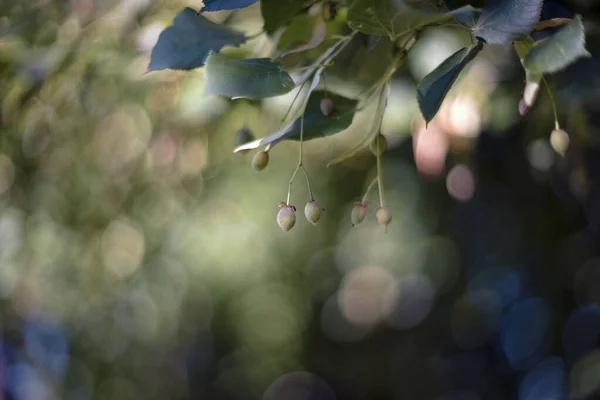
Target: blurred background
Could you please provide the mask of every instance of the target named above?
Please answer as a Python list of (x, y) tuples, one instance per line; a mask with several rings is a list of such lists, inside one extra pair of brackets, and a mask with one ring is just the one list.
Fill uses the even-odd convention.
[[(328, 169), (325, 164), (361, 139), (371, 122), (373, 103), (358, 113), (347, 132), (306, 143), (304, 159), (316, 199), (326, 210), (317, 227), (307, 222), (301, 212), (309, 198), (302, 178), (293, 185), (292, 202), (299, 209), (297, 225), (286, 234), (277, 226), (276, 215), (296, 163), (298, 143), (285, 141), (272, 148), (268, 169), (256, 174), (249, 165), (253, 153), (233, 154), (236, 132), (246, 124), (258, 138), (277, 130), (294, 94), (257, 103), (204, 96), (203, 70), (144, 72), (158, 35), (184, 6), (201, 8), (197, 0), (0, 0), (0, 400), (164, 399), (367, 400), (589, 399), (600, 393), (600, 240), (599, 66), (596, 58), (584, 59), (551, 79), (566, 136), (550, 138), (554, 123), (548, 95), (542, 87), (536, 106), (523, 118), (516, 112), (525, 78), (514, 50), (500, 46), (484, 49), (450, 93), (435, 120), (425, 129), (416, 104), (415, 83), (470, 40), (463, 30), (443, 28), (427, 30), (394, 78), (382, 129), (391, 144), (383, 159), (385, 197), (394, 214), (387, 233), (375, 222), (376, 192), (371, 199), (366, 221), (353, 229), (349, 212), (375, 174), (375, 159), (369, 151)], [(360, 91), (378, 68), (387, 66), (385, 45), (361, 35), (326, 76), (328, 89), (349, 96)], [(581, 0), (545, 5), (545, 17), (584, 15), (590, 53), (597, 55), (599, 2)], [(209, 14), (208, 18), (254, 34), (262, 28), (258, 4), (238, 12)], [(263, 56), (270, 48), (264, 35), (230, 51)]]

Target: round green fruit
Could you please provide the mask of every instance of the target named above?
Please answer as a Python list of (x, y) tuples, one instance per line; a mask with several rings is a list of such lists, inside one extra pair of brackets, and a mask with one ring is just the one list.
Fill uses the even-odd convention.
[(351, 217), (352, 225), (355, 226), (361, 223), (364, 219), (366, 215), (367, 207), (367, 203), (361, 202), (357, 202), (359, 203), (356, 203), (351, 212)]
[(254, 170), (258, 172), (261, 171), (266, 168), (269, 162), (269, 153), (266, 151), (261, 151), (257, 153), (256, 153), (252, 161), (252, 166)]
[(312, 200), (306, 204), (304, 212), (305, 212), (306, 219), (314, 225), (316, 225), (319, 220), (320, 220), (322, 213), (323, 209), (321, 207), (316, 201)]
[(277, 215), (277, 222), (281, 229), (286, 232), (293, 228), (295, 224), (296, 220), (296, 210), (294, 206), (290, 205), (285, 205), (285, 204), (279, 207), (281, 207)]
[(376, 210), (376, 218), (379, 224), (386, 228), (387, 230), (387, 227), (390, 223), (392, 219), (392, 215), (391, 210), (389, 207), (385, 206), (381, 207)]

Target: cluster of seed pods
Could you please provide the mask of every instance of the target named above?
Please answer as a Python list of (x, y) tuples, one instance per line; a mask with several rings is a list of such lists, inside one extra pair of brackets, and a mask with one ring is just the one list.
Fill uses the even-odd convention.
[[(280, 202), (277, 217), (277, 222), (281, 229), (286, 232), (292, 229), (296, 223), (296, 214), (297, 210), (295, 206), (284, 202)], [(304, 210), (305, 217), (311, 224), (316, 225), (321, 218), (324, 210), (312, 197), (312, 193), (310, 193), (312, 199), (306, 203)], [(367, 214), (367, 201), (359, 201), (352, 209), (350, 218), (353, 226), (360, 224), (365, 218)], [(252, 168), (257, 172), (264, 170), (269, 165), (269, 149), (258, 151), (252, 158)], [(370, 145), (371, 152), (378, 158), (387, 150), (388, 143), (384, 135), (379, 132)], [(392, 213), (389, 207), (380, 204), (376, 211), (375, 215), (379, 224), (383, 226), (386, 230), (392, 219)], [(246, 126), (238, 131), (236, 138), (236, 142), (237, 146), (254, 141), (254, 136)], [(333, 101), (327, 95), (321, 99), (320, 106), (321, 113), (327, 117), (331, 116), (335, 109)], [(378, 167), (377, 183), (380, 184), (380, 172)], [(302, 159), (298, 167), (302, 167)]]

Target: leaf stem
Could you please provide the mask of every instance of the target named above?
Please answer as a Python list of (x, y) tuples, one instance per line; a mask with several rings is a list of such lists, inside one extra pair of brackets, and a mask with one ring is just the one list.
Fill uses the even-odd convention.
[(310, 183), (308, 175), (305, 167), (302, 164), (301, 168), (304, 174), (307, 185), (308, 190), (309, 194), (309, 197), (311, 201), (314, 201), (314, 198)]
[(290, 204), (291, 192), (293, 182), (297, 173), (301, 166), (300, 162), (296, 167), (289, 181), (288, 186), (288, 190), (286, 204), (288, 205)]
[(372, 126), (367, 133), (359, 143), (339, 156), (332, 160), (327, 165), (328, 168), (353, 156), (366, 147), (372, 142), (376, 134), (379, 132), (383, 118), (384, 113), (387, 102), (387, 98), (389, 81), (385, 81), (379, 88), (380, 91)]
[[(313, 75), (318, 68), (325, 68), (333, 64), (332, 61), (348, 44), (357, 32), (355, 30), (352, 34), (345, 36), (329, 49), (331, 52), (328, 56), (324, 57), (323, 56), (318, 59), (314, 65), (301, 68), (305, 70), (315, 69), (315, 71), (305, 74), (297, 85), (300, 85), (300, 88), (296, 94), (282, 121), (286, 120), (290, 113), (304, 86)], [(304, 105), (304, 110), (310, 97), (310, 92)]]
[[(300, 132), (300, 139), (299, 164), (298, 164), (304, 174), (307, 185), (310, 200), (313, 202), (314, 198), (308, 174), (303, 164), (303, 143), (304, 125), (305, 109), (301, 117)], [(306, 110), (306, 105), (305, 108)]]
[(378, 183), (378, 177), (376, 176), (369, 185), (361, 201), (363, 203), (365, 203), (366, 202), (371, 191), (375, 185), (376, 184)]
[(306, 82), (303, 82), (291, 103), (286, 113), (282, 119), (282, 121), (285, 121), (289, 115), (294, 105), (298, 98), (304, 87), (304, 85), (309, 81), (304, 81)]
[[(340, 54), (343, 49), (350, 43), (353, 38), (357, 33), (357, 31), (353, 31), (351, 34), (342, 38), (335, 44), (328, 49), (311, 67), (316, 69), (323, 65), (322, 69), (330, 65), (332, 61), (336, 56)], [(301, 83), (304, 83), (309, 80), (315, 71), (310, 71), (312, 72), (308, 73), (302, 78)], [(329, 55), (325, 55), (328, 51), (332, 51)]]
[(304, 128), (304, 124), (305, 110), (303, 110), (303, 113), (301, 117), (300, 128), (300, 141), (299, 160), (299, 165), (302, 166), (303, 160), (303, 140)]
[(383, 189), (382, 180), (381, 156), (381, 154), (379, 151), (380, 147), (379, 143), (381, 135), (378, 134), (376, 138), (376, 145), (377, 153), (376, 151), (377, 165), (377, 175), (378, 189), (379, 195), (380, 207), (384, 207)]
[(373, 94), (383, 86), (387, 84), (400, 65), (401, 61), (402, 61), (406, 54), (401, 52), (393, 59), (390, 66), (383, 77), (377, 81), (374, 85), (359, 93), (356, 97), (358, 98), (366, 96), (365, 101), (369, 99)]
[(549, 95), (550, 100), (552, 107), (554, 115), (555, 123), (555, 129), (560, 129), (560, 125), (558, 119), (558, 115), (555, 100), (551, 89), (545, 77), (542, 77), (545, 86)]
[(299, 169), (301, 169), (304, 175), (307, 185), (309, 195), (311, 202), (314, 198), (308, 174), (303, 164), (303, 146), (304, 124), (304, 117), (305, 109), (304, 109), (301, 117), (300, 130), (300, 138), (299, 159), (296, 167), (291, 177), (288, 185), (287, 204), (289, 205), (291, 195), (291, 191), (293, 183)]

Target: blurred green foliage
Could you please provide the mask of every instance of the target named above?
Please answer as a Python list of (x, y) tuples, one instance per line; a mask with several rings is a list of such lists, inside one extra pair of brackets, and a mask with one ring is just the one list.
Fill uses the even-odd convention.
[[(355, 116), (353, 125), (341, 134), (305, 143), (305, 163), (317, 201), (326, 209), (317, 227), (305, 220), (301, 212), (309, 198), (302, 180), (294, 183), (292, 201), (299, 209), (297, 226), (285, 235), (275, 222), (279, 201), (284, 201), (297, 158), (298, 142), (281, 142), (272, 153), (268, 169), (257, 175), (250, 166), (251, 154), (233, 154), (236, 132), (245, 125), (258, 137), (277, 131), (293, 94), (259, 102), (204, 96), (203, 70), (144, 73), (158, 35), (184, 6), (201, 7), (200, 2), (129, 0), (48, 0), (35, 2), (0, 0), (0, 289), (4, 390), (15, 399), (288, 399), (308, 387), (317, 390), (322, 399), (344, 399), (432, 399), (454, 389), (441, 378), (446, 352), (475, 349), (497, 331), (501, 310), (520, 296), (540, 296), (555, 289), (562, 273), (596, 261), (592, 242), (573, 233), (583, 225), (575, 203), (587, 198), (593, 183), (578, 157), (572, 165), (557, 158), (546, 138), (554, 124), (546, 98), (529, 120), (519, 122), (516, 106), (521, 93), (516, 57), (505, 50), (486, 51), (450, 93), (436, 123), (426, 130), (418, 113), (414, 83), (469, 41), (458, 28), (428, 29), (393, 80), (382, 129), (391, 146), (383, 161), (385, 197), (394, 215), (386, 235), (376, 223), (372, 206), (364, 223), (352, 229), (349, 212), (374, 176), (374, 157), (367, 151), (329, 170), (325, 165), (365, 135), (376, 107), (371, 103)], [(326, 80), (331, 92), (351, 96), (383, 74), (382, 57), (390, 43), (359, 36), (355, 47), (341, 54)], [(539, 276), (552, 282), (529, 292), (522, 288), (530, 275), (521, 267), (528, 258), (520, 253), (523, 246), (548, 263), (559, 245), (567, 261)], [(508, 289), (491, 290), (483, 278), (474, 281), (489, 292), (467, 297), (472, 265), (494, 268), (494, 279), (515, 273), (516, 283)], [(259, 4), (234, 13), (218, 12), (209, 17), (249, 33), (262, 29)], [(589, 128), (581, 102), (567, 102), (566, 128), (575, 143), (587, 143)], [(238, 49), (228, 48), (230, 54), (260, 53), (267, 45), (259, 36)], [(564, 172), (559, 179), (568, 195), (548, 191), (554, 167)], [(584, 270), (580, 302), (597, 301)], [(598, 365), (597, 353), (590, 352), (573, 379)], [(598, 385), (576, 382), (571, 390), (587, 394)], [(537, 316), (543, 308), (536, 302), (523, 309)], [(305, 35), (303, 24), (293, 22), (289, 27)], [(289, 54), (282, 64), (295, 65), (296, 55)], [(552, 318), (566, 318), (566, 312), (557, 307)], [(493, 148), (480, 157), (481, 141)], [(542, 345), (534, 362), (550, 352)], [(305, 375), (285, 375), (293, 371), (314, 371)], [(467, 387), (486, 398), (484, 389)], [(577, 215), (576, 224), (563, 221)]]

